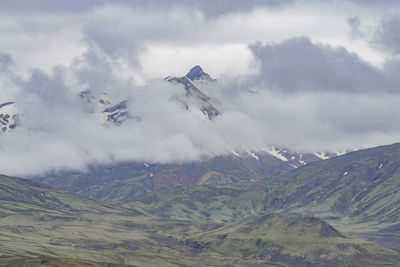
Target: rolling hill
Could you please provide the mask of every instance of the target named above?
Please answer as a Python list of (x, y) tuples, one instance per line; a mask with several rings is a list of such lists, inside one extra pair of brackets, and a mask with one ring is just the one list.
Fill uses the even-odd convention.
[(131, 207), (124, 207), (88, 199), (29, 180), (0, 176), (0, 205), (2, 212), (0, 219), (0, 238), (2, 245), (0, 249), (0, 266), (55, 266), (114, 266), (110, 264), (125, 264), (137, 266), (291, 266), (295, 262), (307, 266), (315, 266), (329, 264), (333, 266), (345, 263), (358, 263), (368, 265), (384, 264), (394, 267), (400, 256), (398, 252), (361, 239), (352, 237), (340, 232), (322, 220), (311, 216), (284, 215), (276, 214), (250, 216), (233, 222), (204, 221), (173, 218), (167, 219), (150, 215)]

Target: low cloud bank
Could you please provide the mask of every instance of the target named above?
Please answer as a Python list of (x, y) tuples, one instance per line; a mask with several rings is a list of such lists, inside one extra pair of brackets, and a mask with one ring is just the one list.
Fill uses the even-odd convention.
[[(399, 16), (394, 12), (384, 18), (370, 30), (365, 23), (365, 14), (375, 9), (374, 1), (369, 1), (364, 13), (355, 14), (346, 21), (336, 21), (342, 30), (326, 37), (335, 40), (347, 28), (353, 39), (365, 39), (362, 45), (373, 47), (388, 56), (381, 67), (372, 66), (358, 55), (345, 48), (311, 40), (312, 34), (335, 32), (332, 26), (320, 23), (308, 33), (308, 25), (317, 24), (312, 20), (297, 29), (297, 22), (321, 10), (326, 13), (329, 5), (321, 6), (316, 2), (311, 3), (312, 9), (299, 9), (303, 1), (257, 1), (209, 1), (162, 1), (98, 1), (83, 1), (80, 5), (57, 1), (41, 0), (42, 5), (33, 6), (25, 1), (5, 1), (1, 5), (0, 19), (5, 26), (1, 29), (4, 41), (0, 55), (0, 103), (15, 101), (15, 110), (23, 114), (20, 127), (0, 135), (0, 173), (12, 175), (33, 175), (56, 169), (69, 168), (83, 168), (90, 163), (107, 163), (119, 161), (178, 162), (198, 160), (215, 155), (229, 154), (233, 151), (260, 151), (271, 145), (278, 145), (298, 152), (337, 151), (399, 142), (400, 132), (400, 73), (398, 24)], [(205, 85), (199, 88), (214, 98), (221, 114), (210, 121), (205, 121), (195, 114), (187, 111), (176, 99), (185, 94), (184, 88), (161, 79), (147, 80), (144, 69), (158, 64), (157, 57), (150, 62), (141, 62), (143, 54), (152, 47), (204, 47), (205, 53), (217, 45), (238, 45), (250, 54), (248, 72), (237, 74), (242, 68), (225, 68), (217, 84)], [(119, 126), (104, 127), (104, 119), (96, 101), (89, 102), (78, 95), (88, 89), (96, 98), (106, 92), (113, 104), (128, 99), (130, 114), (138, 119), (127, 120)], [(182, 64), (178, 51), (169, 64)], [(274, 18), (287, 22), (279, 26), (274, 24)], [(397, 2), (389, 1), (383, 9), (391, 8)], [(303, 34), (311, 37), (281, 38)], [(345, 18), (337, 5), (338, 18)], [(352, 1), (357, 8), (363, 1)], [(41, 68), (28, 69), (32, 64)], [(293, 14), (299, 15), (292, 21)]]
[[(6, 100), (14, 101), (23, 114), (22, 125), (14, 130), (2, 134), (0, 138), (0, 173), (15, 175), (31, 175), (62, 168), (83, 168), (90, 163), (106, 163), (129, 160), (149, 162), (180, 162), (197, 160), (214, 155), (228, 154), (234, 151), (259, 151), (272, 144), (286, 147), (294, 151), (335, 151), (391, 143), (399, 140), (400, 132), (399, 93), (396, 86), (397, 61), (383, 70), (372, 67), (344, 49), (313, 43), (306, 38), (296, 38), (273, 44), (255, 44), (250, 47), (258, 61), (259, 73), (238, 80), (234, 77), (222, 77), (218, 83), (202, 87), (205, 91), (216, 99), (223, 114), (210, 121), (204, 121), (195, 114), (189, 112), (176, 100), (177, 96), (185, 94), (184, 88), (161, 79), (148, 81), (144, 86), (136, 85), (133, 78), (128, 75), (120, 76), (118, 58), (98, 50), (90, 50), (68, 67), (56, 67), (50, 75), (38, 69), (33, 70), (27, 79), (12, 72), (12, 59), (4, 54), (1, 58), (2, 84), (14, 87), (15, 98)], [(116, 102), (129, 99), (129, 112), (141, 120), (129, 120), (118, 126), (105, 127), (92, 106), (79, 97), (79, 92), (88, 88), (97, 95), (106, 92)]]

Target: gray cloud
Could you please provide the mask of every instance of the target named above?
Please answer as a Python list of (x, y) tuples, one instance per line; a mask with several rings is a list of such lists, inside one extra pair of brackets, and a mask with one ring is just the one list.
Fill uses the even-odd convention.
[[(32, 71), (30, 77), (13, 80), (20, 90), (18, 102), (22, 103), (24, 115), (22, 126), (1, 136), (0, 143), (0, 155), (3, 160), (0, 172), (15, 175), (33, 174), (60, 168), (84, 168), (86, 164), (130, 160), (150, 162), (178, 162), (195, 160), (212, 155), (228, 154), (232, 151), (263, 150), (267, 145), (276, 144), (287, 147), (295, 151), (338, 150), (395, 142), (400, 134), (400, 118), (397, 114), (400, 95), (396, 92), (382, 91), (378, 94), (370, 88), (364, 91), (362, 78), (369, 79), (376, 70), (342, 48), (334, 48), (320, 44), (314, 44), (304, 38), (296, 38), (282, 43), (265, 45), (258, 44), (251, 46), (261, 65), (259, 74), (237, 84), (236, 77), (226, 77), (205, 91), (212, 92), (219, 99), (222, 115), (211, 121), (203, 121), (196, 115), (187, 111), (175, 100), (177, 96), (185, 94), (184, 90), (161, 79), (148, 81), (145, 86), (137, 86), (129, 76), (121, 77), (118, 72), (120, 62), (119, 58), (95, 50), (89, 51), (68, 67), (56, 67), (50, 75), (36, 69)], [(119, 127), (105, 127), (92, 108), (85, 108), (87, 103), (79, 98), (79, 91), (88, 88), (99, 88), (95, 93), (101, 93), (104, 89), (116, 104), (123, 99), (129, 99), (129, 111), (142, 119), (127, 121)], [(358, 75), (354, 80), (349, 76), (344, 76), (345, 82), (340, 81), (339, 67)], [(399, 65), (393, 61), (390, 68), (393, 77), (398, 73)], [(368, 81), (375, 84), (381, 84), (381, 76), (391, 76), (386, 72), (376, 76), (378, 81)], [(306, 79), (310, 81), (307, 87), (302, 87)], [(256, 86), (259, 90), (255, 93), (250, 90)], [(300, 64), (305, 60), (304, 54), (309, 65)]]
[(13, 63), (13, 62), (10, 55), (9, 54), (1, 53), (0, 54), (0, 69), (1, 73), (8, 72), (10, 65), (14, 64)]
[(320, 43), (312, 43), (307, 37), (300, 37), (287, 40), (280, 43), (265, 44), (257, 43), (250, 46), (260, 65), (260, 71), (259, 75), (253, 78), (255, 85), (262, 84), (267, 87), (287, 92), (296, 91), (336, 91), (359, 92), (380, 92), (385, 91), (398, 92), (398, 86), (390, 82), (388, 75), (389, 70), (381, 70), (360, 59), (357, 54), (351, 53), (343, 47), (334, 47)]
[[(132, 1), (128, 0), (114, 0), (111, 4), (124, 5), (135, 8), (158, 9), (170, 9), (178, 7), (190, 8), (201, 11), (207, 16), (214, 17), (233, 12), (244, 12), (251, 11), (253, 8), (260, 7), (274, 8), (283, 6), (295, 2), (295, 0), (249, 0), (245, 1), (237, 0), (218, 0), (220, 1), (208, 0), (199, 1), (193, 0), (136, 0)], [(78, 2), (68, 2), (60, 0), (38, 0), (34, 2), (23, 0), (3, 0), (0, 4), (1, 9), (15, 10), (19, 11), (23, 10), (27, 11), (54, 12), (84, 12), (94, 8), (101, 7), (111, 3), (107, 0), (99, 0), (95, 1), (87, 0), (82, 0)]]
[(52, 75), (49, 75), (39, 69), (33, 69), (29, 81), (19, 80), (18, 85), (24, 89), (24, 94), (20, 97), (27, 98), (33, 98), (32, 101), (38, 103), (42, 105), (50, 106), (57, 105), (60, 103), (68, 103), (68, 94), (69, 92), (66, 87), (63, 81), (63, 70), (61, 69), (55, 68)]
[(400, 54), (400, 29), (399, 31), (400, 23), (400, 15), (391, 15), (381, 20), (381, 22), (373, 38), (372, 42), (376, 44), (377, 46), (382, 48), (395, 54)]
[(351, 29), (351, 34), (352, 38), (359, 38), (363, 36), (363, 34), (361, 30), (361, 24), (360, 17), (358, 16), (350, 16), (347, 20), (347, 22)]
[(15, 65), (13, 60), (12, 59), (11, 55), (4, 53), (0, 53), (0, 99), (3, 100), (8, 99), (12, 101), (13, 101), (15, 96), (18, 94), (18, 90), (14, 85), (15, 73), (14, 75), (15, 69)]
[(114, 62), (118, 61), (121, 57), (112, 52), (111, 55), (105, 54), (102, 50), (96, 49), (89, 49), (82, 57), (75, 59), (69, 70), (70, 74), (76, 83), (75, 94), (79, 93), (79, 90), (85, 90), (89, 89), (98, 93), (122, 90), (129, 86), (129, 80), (120, 79), (115, 73), (116, 70), (112, 66)]
[[(30, 104), (24, 106), (23, 126), (14, 131), (3, 134), (0, 140), (0, 155), (4, 160), (0, 172), (17, 175), (32, 174), (59, 168), (83, 168), (86, 164), (95, 162), (102, 163), (124, 160), (131, 160), (151, 162), (177, 162), (195, 160), (211, 155), (227, 154), (232, 151), (261, 150), (270, 144), (278, 144), (299, 151), (330, 150), (338, 150), (392, 142), (396, 141), (400, 133), (398, 110), (399, 94), (389, 93), (377, 94), (371, 91), (337, 90), (290, 90), (278, 83), (272, 89), (263, 82), (256, 82), (259, 92), (248, 92), (254, 84), (233, 84), (223, 80), (216, 87), (210, 88), (219, 98), (223, 114), (212, 121), (203, 121), (196, 115), (188, 112), (174, 100), (175, 96), (184, 94), (184, 89), (162, 80), (149, 81), (146, 86), (139, 86), (116, 75), (113, 69), (117, 63), (111, 57), (98, 61), (96, 52), (89, 52), (69, 68), (56, 68), (51, 75), (35, 69), (27, 80), (20, 78), (17, 84), (21, 90), (19, 101), (24, 104), (28, 99)], [(101, 84), (90, 82), (104, 74), (105, 70), (110, 70), (104, 84), (110, 89), (109, 94), (130, 99), (130, 113), (141, 117), (140, 121), (128, 121), (119, 127), (103, 127), (102, 123), (91, 110), (83, 108), (84, 103), (77, 97), (78, 88), (87, 88), (88, 84), (94, 87)], [(311, 48), (307, 40), (296, 40), (290, 46), (297, 44), (298, 53), (306, 53), (318, 48)], [(292, 76), (286, 69), (277, 68), (274, 72), (282, 71), (281, 75)], [(271, 57), (259, 57), (263, 64), (270, 62)], [(75, 84), (69, 81), (71, 74), (75, 79)], [(303, 67), (306, 76), (310, 70)], [(233, 90), (236, 94), (226, 93)], [(368, 71), (362, 75), (369, 75)]]
[[(400, 3), (396, 0), (387, 0), (383, 1), (377, 0), (350, 0), (350, 2), (353, 2), (360, 5), (370, 5), (376, 7), (376, 6), (383, 7), (389, 7), (398, 6), (399, 4)], [(345, 0), (341, 0), (343, 1)]]

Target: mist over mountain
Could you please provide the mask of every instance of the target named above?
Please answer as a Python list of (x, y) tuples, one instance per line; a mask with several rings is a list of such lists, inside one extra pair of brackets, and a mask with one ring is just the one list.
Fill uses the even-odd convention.
[[(16, 102), (0, 108), (2, 132), (0, 143), (0, 156), (4, 160), (0, 172), (18, 175), (36, 174), (63, 168), (84, 168), (87, 164), (126, 161), (169, 163), (197, 161), (214, 156), (246, 152), (262, 152), (273, 146), (299, 153), (339, 152), (397, 142), (400, 131), (398, 109), (399, 96), (398, 83), (399, 63), (394, 50), (397, 15), (383, 16), (386, 9), (394, 7), (392, 2), (378, 7), (371, 3), (362, 6), (358, 1), (340, 2), (335, 5), (320, 5), (312, 1), (303, 10), (301, 1), (288, 1), (282, 4), (256, 1), (246, 4), (220, 2), (217, 7), (207, 1), (190, 5), (186, 2), (175, 1), (169, 5), (150, 2), (85, 3), (69, 6), (43, 1), (41, 6), (22, 13), (25, 7), (18, 3), (4, 2), (0, 19), (7, 25), (15, 25), (3, 31), (5, 41), (1, 47), (0, 65), (1, 103)], [(337, 14), (335, 31), (327, 31), (331, 24), (317, 23), (325, 20), (319, 14)], [(273, 26), (275, 17), (293, 26), (290, 30)], [(145, 10), (152, 10), (152, 18), (142, 17)], [(47, 40), (47, 51), (43, 49), (45, 45), (38, 35)], [(352, 10), (356, 13), (351, 17), (343, 10)], [(302, 16), (313, 18), (308, 21), (301, 20)], [(17, 36), (27, 36), (25, 43)], [(322, 36), (319, 32), (329, 32), (329, 36)]]
[[(397, 118), (391, 115), (397, 110), (398, 95), (390, 92), (378, 95), (374, 92), (365, 92), (355, 96), (353, 92), (342, 92), (298, 90), (294, 93), (282, 92), (253, 84), (259, 78), (253, 77), (245, 82), (238, 82), (243, 89), (235, 88), (234, 80), (215, 80), (199, 67), (193, 68), (186, 76), (152, 80), (141, 86), (135, 85), (132, 81), (111, 75), (101, 84), (94, 78), (92, 86), (80, 63), (69, 68), (55, 69), (51, 75), (39, 70), (34, 70), (27, 80), (16, 74), (11, 81), (20, 91), (19, 95), (7, 99), (0, 108), (3, 126), (1, 153), (5, 164), (1, 166), (3, 174), (31, 175), (64, 168), (83, 168), (90, 163), (109, 163), (121, 161), (134, 161), (156, 163), (172, 163), (196, 161), (216, 156), (251, 151), (256, 152), (269, 151), (272, 145), (302, 153), (329, 152), (340, 152), (395, 141), (398, 128)], [(361, 112), (372, 115), (361, 116)], [(392, 117), (390, 121), (381, 120)], [(21, 162), (26, 168), (19, 167)], [(81, 82), (79, 77), (85, 77)]]

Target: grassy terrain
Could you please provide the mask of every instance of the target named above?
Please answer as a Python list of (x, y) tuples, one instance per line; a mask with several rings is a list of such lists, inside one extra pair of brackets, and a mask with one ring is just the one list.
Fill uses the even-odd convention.
[[(52, 188), (44, 184), (29, 180), (10, 177), (0, 175), (0, 199), (1, 203), (0, 208), (0, 217), (17, 214), (40, 214), (41, 212), (58, 214), (81, 213), (104, 213), (115, 212), (116, 208), (114, 205), (99, 201), (92, 200), (78, 196), (63, 190)], [(138, 213), (134, 209), (130, 209), (130, 213)], [(125, 210), (119, 209), (123, 212), (128, 212)]]
[(82, 266), (91, 267), (127, 267), (128, 265), (117, 264), (107, 263), (102, 263), (91, 261), (85, 260), (69, 259), (46, 257), (35, 258), (17, 257), (0, 257), (0, 266), (3, 267), (66, 267), (64, 266), (73, 267), (78, 267)]
[[(154, 215), (175, 218), (181, 218), (206, 221), (231, 222), (252, 214), (267, 214), (273, 212), (317, 215), (343, 230), (364, 236), (400, 249), (400, 237), (389, 233), (395, 233), (394, 229), (399, 229), (400, 213), (400, 144), (394, 144), (350, 153), (342, 156), (323, 161), (313, 163), (293, 171), (264, 179), (259, 182), (232, 184), (227, 185), (187, 186), (165, 189), (159, 192), (134, 197), (124, 206), (137, 208)], [(390, 236), (390, 243), (386, 240)]]
[(331, 265), (362, 266), (384, 263), (390, 258), (396, 261), (397, 253), (380, 247), (375, 244), (369, 244), (364, 241), (348, 237), (325, 222), (315, 217), (295, 216), (285, 216), (278, 214), (270, 214), (262, 216), (251, 216), (239, 221), (193, 237), (188, 241), (198, 247), (210, 249), (224, 255), (234, 255), (240, 258), (255, 258), (265, 263), (297, 266), (301, 265), (305, 266), (316, 264), (327, 266)]
[(307, 216), (287, 216), (276, 214), (265, 216), (253, 216), (239, 219), (235, 222), (222, 222), (222, 220), (190, 220), (179, 218), (171, 218), (167, 219), (150, 215), (131, 207), (121, 207), (87, 199), (28, 180), (0, 176), (0, 206), (3, 212), (0, 218), (0, 265), (25, 264), (20, 266), (83, 266), (110, 266), (105, 263), (124, 264), (138, 266), (291, 266), (295, 263), (300, 263), (304, 266), (315, 266), (329, 264), (336, 266), (345, 263), (352, 263), (368, 265), (386, 264), (394, 267), (400, 258), (398, 252), (363, 240), (345, 235), (319, 219)]

